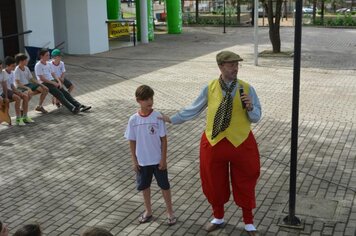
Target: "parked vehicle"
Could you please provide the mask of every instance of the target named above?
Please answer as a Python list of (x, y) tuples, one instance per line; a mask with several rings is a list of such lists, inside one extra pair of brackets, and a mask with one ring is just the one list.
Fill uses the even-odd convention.
[(341, 9), (337, 9), (336, 12), (337, 13), (346, 13), (348, 9), (350, 12), (350, 9), (346, 8), (339, 8)]
[(306, 14), (313, 14), (313, 8), (309, 7), (303, 7), (302, 10), (303, 13)]

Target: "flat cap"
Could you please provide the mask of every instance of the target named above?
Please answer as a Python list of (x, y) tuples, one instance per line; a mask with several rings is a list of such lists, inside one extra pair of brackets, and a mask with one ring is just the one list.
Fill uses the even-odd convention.
[(224, 63), (225, 62), (230, 62), (243, 61), (243, 60), (239, 55), (234, 53), (230, 51), (220, 51), (216, 56), (216, 60), (218, 65), (220, 65)]

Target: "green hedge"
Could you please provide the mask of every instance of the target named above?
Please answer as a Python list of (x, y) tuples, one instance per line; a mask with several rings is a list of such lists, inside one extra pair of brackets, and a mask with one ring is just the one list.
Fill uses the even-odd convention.
[(336, 17), (332, 18), (324, 18), (324, 24), (321, 20), (321, 18), (316, 18), (314, 25), (334, 26), (356, 26), (356, 19), (354, 16), (353, 18), (351, 14), (347, 14), (345, 15), (337, 15)]

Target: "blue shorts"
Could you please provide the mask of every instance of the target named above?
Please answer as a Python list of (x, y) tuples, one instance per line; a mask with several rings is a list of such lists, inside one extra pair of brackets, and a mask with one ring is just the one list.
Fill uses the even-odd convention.
[(170, 189), (170, 185), (168, 179), (168, 174), (167, 169), (165, 170), (159, 170), (158, 165), (152, 165), (148, 166), (140, 166), (140, 170), (138, 174), (137, 172), (136, 178), (137, 182), (137, 190), (141, 191), (146, 189), (150, 187), (151, 185), (152, 180), (153, 176), (154, 175), (158, 185), (162, 190), (168, 190)]

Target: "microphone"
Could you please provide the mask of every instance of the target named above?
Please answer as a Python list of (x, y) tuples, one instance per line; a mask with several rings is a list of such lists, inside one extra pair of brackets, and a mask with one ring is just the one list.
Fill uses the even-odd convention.
[(246, 104), (244, 102), (241, 97), (244, 93), (244, 90), (242, 85), (240, 85), (239, 88), (240, 97), (241, 101), (242, 107), (244, 110), (246, 108)]

